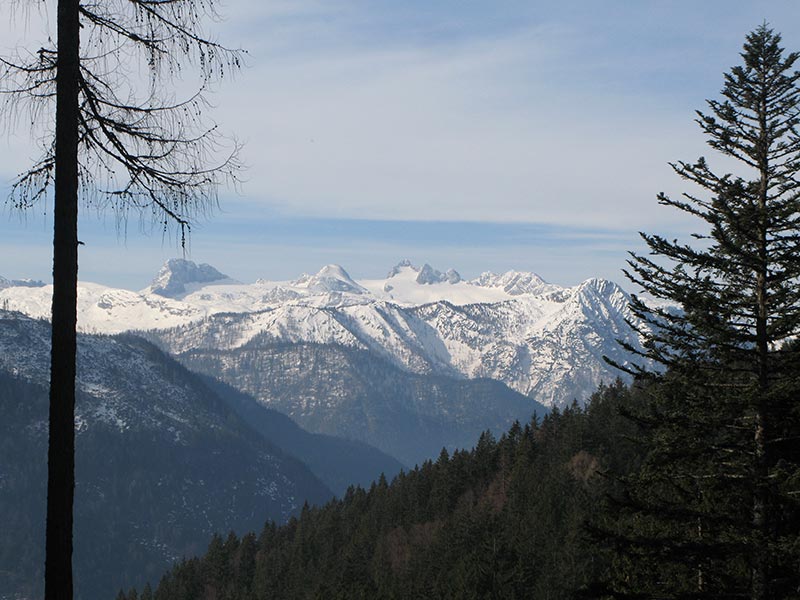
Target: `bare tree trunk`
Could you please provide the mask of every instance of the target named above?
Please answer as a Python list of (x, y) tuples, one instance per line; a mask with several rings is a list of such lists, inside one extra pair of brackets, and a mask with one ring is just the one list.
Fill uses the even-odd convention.
[(75, 481), (74, 464), (74, 413), (75, 405), (78, 242), (77, 234), (78, 196), (78, 90), (79, 59), (79, 0), (58, 0), (58, 21), (56, 107), (54, 241), (51, 362), (45, 579), (45, 600), (72, 600), (73, 594), (72, 559), (73, 507)]
[(765, 397), (769, 390), (768, 367), (767, 319), (766, 315), (767, 301), (766, 276), (763, 272), (758, 274), (757, 295), (758, 310), (757, 325), (758, 377), (758, 389), (754, 417), (754, 459), (755, 493), (753, 501), (753, 524), (755, 537), (754, 560), (752, 580), (751, 600), (762, 600), (767, 597), (768, 580), (767, 576), (768, 562), (766, 551), (770, 523), (769, 508), (769, 491), (768, 487), (769, 471), (767, 410)]
[[(754, 414), (754, 459), (755, 491), (752, 514), (755, 537), (754, 560), (752, 575), (751, 600), (764, 600), (768, 595), (768, 561), (766, 549), (770, 522), (768, 478), (769, 472), (767, 406), (767, 396), (769, 389), (769, 341), (767, 328), (769, 311), (768, 278), (769, 267), (768, 244), (768, 210), (769, 151), (766, 91), (758, 110), (760, 137), (758, 142), (760, 179), (758, 195), (758, 266), (756, 274), (756, 341), (758, 389)], [(762, 74), (762, 88), (767, 88)]]

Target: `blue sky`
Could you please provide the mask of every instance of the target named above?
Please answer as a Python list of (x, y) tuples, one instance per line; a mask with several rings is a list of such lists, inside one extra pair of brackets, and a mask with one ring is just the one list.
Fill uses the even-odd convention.
[[(795, 1), (566, 1), (557, 3), (449, 1), (229, 0), (220, 8), (226, 19), (212, 28), (221, 41), (249, 49), (248, 67), (217, 90), (208, 116), (246, 143), (243, 157), (248, 166), (241, 189), (220, 191), (221, 209), (193, 229), (189, 258), (209, 263), (241, 280), (290, 278), (332, 262), (343, 264), (355, 277), (378, 277), (401, 257), (461, 271), (468, 278), (484, 270), (527, 269), (557, 283), (572, 284), (594, 275), (620, 280), (627, 249), (640, 249), (637, 230), (681, 236), (694, 230), (691, 222), (654, 202), (657, 191), (677, 194), (687, 189), (666, 163), (705, 155), (722, 169), (729, 166), (715, 159), (692, 121), (695, 111), (721, 88), (723, 72), (736, 63), (745, 34), (765, 20), (783, 34), (786, 49), (800, 49), (800, 5)], [(164, 259), (180, 253), (175, 240), (136, 222), (118, 225), (113, 215), (88, 215), (82, 222), (81, 278), (132, 288), (143, 288)], [(24, 216), (0, 212), (0, 276), (47, 278), (50, 271), (49, 216), (43, 205)], [(5, 187), (34, 154), (26, 127), (6, 131), (0, 141), (0, 186)], [(14, 46), (39, 47), (37, 25), (0, 30), (0, 53)]]

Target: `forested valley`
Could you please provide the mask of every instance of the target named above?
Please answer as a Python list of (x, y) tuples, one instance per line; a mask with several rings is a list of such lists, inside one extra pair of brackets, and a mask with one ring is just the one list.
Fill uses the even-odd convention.
[(263, 530), (239, 538), (233, 534), (214, 536), (205, 555), (183, 561), (152, 587), (120, 593), (118, 600), (154, 598), (162, 600), (293, 598), (572, 598), (615, 565), (613, 553), (598, 544), (587, 523), (605, 527), (609, 500), (621, 486), (618, 477), (637, 468), (646, 449), (638, 424), (622, 415), (621, 409), (634, 410), (647, 401), (648, 389), (617, 384), (599, 390), (584, 410), (576, 405), (524, 424), (516, 424), (497, 440), (485, 433), (472, 451), (442, 452), (439, 458), (399, 475), (390, 483), (383, 477), (368, 489), (351, 487), (343, 497), (320, 507), (304, 507), (300, 515), (282, 527), (268, 521)]

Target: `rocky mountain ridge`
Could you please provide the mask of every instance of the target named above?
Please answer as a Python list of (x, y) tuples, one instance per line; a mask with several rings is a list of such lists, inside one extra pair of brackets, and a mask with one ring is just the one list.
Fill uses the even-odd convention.
[[(318, 273), (287, 282), (258, 281), (252, 284), (239, 284), (210, 266), (174, 258), (165, 265), (151, 286), (137, 293), (86, 283), (79, 288), (79, 324), (86, 331), (167, 330), (158, 337), (165, 348), (177, 354), (200, 349), (235, 349), (257, 336), (279, 342), (341, 345), (353, 349), (368, 350), (413, 373), (469, 378), (493, 378), (547, 405), (558, 406), (585, 399), (602, 381), (609, 382), (621, 375), (602, 359), (606, 355), (623, 364), (631, 360), (615, 341), (620, 338), (637, 348), (640, 340), (624, 321), (634, 318), (628, 309), (629, 295), (615, 283), (593, 278), (571, 288), (555, 285), (530, 272), (485, 273), (468, 282), (452, 269), (443, 273), (427, 265), (419, 268), (404, 260), (390, 270), (386, 279), (356, 281), (339, 265), (326, 265)], [(0, 290), (0, 303), (38, 318), (48, 316), (50, 286), (35, 288), (10, 287)]]

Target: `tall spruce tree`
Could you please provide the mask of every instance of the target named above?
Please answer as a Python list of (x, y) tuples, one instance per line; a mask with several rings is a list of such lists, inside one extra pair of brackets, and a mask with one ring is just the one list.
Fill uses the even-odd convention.
[(650, 254), (630, 254), (628, 277), (650, 295), (679, 304), (681, 311), (651, 307), (634, 297), (633, 310), (649, 326), (640, 328), (647, 341), (644, 357), (661, 365), (660, 375), (636, 369), (638, 375), (657, 380), (647, 389), (652, 398), (647, 411), (636, 415), (649, 451), (641, 470), (626, 480), (626, 492), (612, 502), (615, 514), (602, 529), (616, 551), (616, 565), (605, 592), (614, 597), (699, 598), (750, 598), (754, 600), (800, 597), (800, 565), (798, 551), (800, 512), (798, 345), (790, 342), (800, 333), (800, 122), (800, 73), (794, 70), (799, 53), (784, 54), (780, 36), (764, 25), (747, 35), (742, 54), (743, 63), (725, 74), (721, 100), (709, 100), (707, 112), (697, 111), (697, 121), (712, 148), (738, 164), (736, 173), (717, 174), (705, 159), (671, 165), (677, 174), (700, 189), (676, 199), (660, 193), (659, 202), (696, 217), (706, 229), (690, 244), (642, 233)]
[[(45, 581), (45, 598), (72, 599), (72, 545), (75, 451), (74, 427), (77, 336), (78, 220), (79, 194), (89, 206), (112, 208), (122, 218), (138, 210), (166, 228), (172, 222), (179, 227), (182, 241), (193, 215), (215, 205), (217, 183), (236, 174), (238, 146), (233, 142), (228, 153), (218, 153), (224, 145), (215, 126), (205, 126), (201, 119), (208, 83), (239, 66), (241, 52), (227, 49), (201, 33), (202, 18), (215, 16), (214, 0), (110, 0), (103, 2), (57, 0), (57, 41), (50, 39), (38, 51), (0, 59), (0, 91), (9, 111), (23, 105), (31, 109), (31, 124), (44, 130), (42, 159), (17, 178), (10, 199), (17, 208), (25, 209), (54, 192), (54, 246)], [(199, 90), (182, 102), (165, 90), (164, 79), (176, 76), (189, 65), (196, 68), (200, 76)]]

